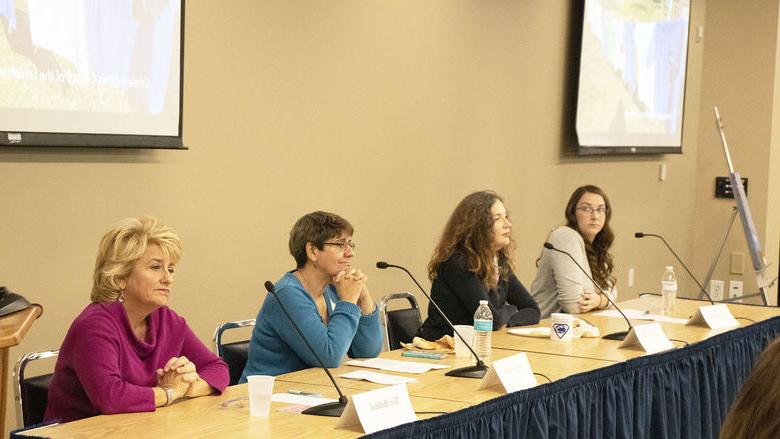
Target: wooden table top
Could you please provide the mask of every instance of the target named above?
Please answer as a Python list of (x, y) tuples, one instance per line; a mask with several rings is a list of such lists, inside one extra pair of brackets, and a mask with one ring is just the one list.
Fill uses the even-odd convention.
[[(493, 333), (492, 344), (494, 348), (516, 351), (534, 352), (574, 357), (618, 361), (623, 361), (645, 355), (641, 348), (618, 348), (622, 341), (607, 340), (600, 337), (575, 339), (569, 342), (557, 342), (544, 338), (534, 338), (509, 334), (507, 328)], [(705, 327), (666, 322), (660, 322), (663, 331), (676, 347), (684, 347), (685, 343), (692, 344), (735, 328), (713, 330)], [(780, 315), (780, 308), (733, 304), (727, 304), (728, 308), (742, 327), (753, 323), (740, 317), (744, 317), (757, 321), (763, 320)], [(622, 318), (615, 317), (597, 316), (598, 311), (577, 315), (600, 329), (601, 336), (615, 332), (627, 330), (627, 325)], [(647, 296), (619, 303), (622, 310), (632, 309), (648, 311), (652, 314), (660, 314), (661, 300), (659, 296)], [(671, 317), (689, 319), (701, 305), (709, 305), (710, 302), (678, 298)], [(633, 325), (653, 322), (651, 321), (630, 319)], [(550, 320), (545, 318), (537, 326), (550, 326)]]
[[(253, 418), (249, 416), (246, 384), (229, 387), (221, 396), (203, 397), (180, 402), (168, 407), (160, 408), (155, 412), (97, 416), (72, 422), (30, 431), (30, 435), (43, 435), (57, 438), (111, 436), (131, 437), (169, 437), (173, 436), (204, 437), (243, 437), (258, 436), (286, 437), (318, 434), (330, 437), (356, 437), (363, 433), (357, 426), (351, 429), (336, 429), (337, 419), (278, 411), (289, 404), (272, 402), (270, 418)], [(480, 379), (447, 377), (447, 369), (430, 371), (423, 374), (383, 373), (412, 377), (419, 380), (407, 385), (413, 406), (417, 412), (452, 412), (505, 394), (499, 386), (478, 390)], [(533, 370), (555, 380), (615, 363), (610, 361), (575, 358), (562, 362), (558, 356), (530, 353), (528, 357)], [(274, 386), (274, 393), (282, 393), (294, 389), (317, 393), (334, 400), (338, 395), (322, 369), (311, 368), (278, 376)], [(378, 384), (341, 378), (337, 375), (364, 368), (343, 365), (332, 370), (342, 391), (348, 396), (384, 387)], [(474, 361), (452, 355), (442, 360), (428, 360), (416, 358), (401, 357), (401, 350), (382, 353), (382, 358), (428, 362), (459, 367), (472, 365)], [(495, 349), (493, 360), (517, 354), (512, 351)], [(419, 414), (418, 419), (436, 416)], [(547, 382), (544, 378), (536, 377), (540, 384)]]
[[(62, 438), (113, 437), (132, 438), (159, 438), (178, 437), (199, 438), (228, 437), (304, 437), (353, 438), (364, 434), (358, 425), (347, 429), (336, 427), (340, 418), (305, 415), (280, 411), (291, 404), (272, 402), (270, 417), (250, 417), (247, 396), (247, 384), (230, 386), (222, 395), (202, 397), (179, 402), (167, 407), (159, 408), (154, 412), (96, 416), (72, 422), (30, 430), (25, 434)], [(467, 407), (469, 403), (415, 397), (411, 397), (412, 404), (416, 411), (453, 412)], [(276, 381), (274, 385), (274, 393), (282, 393), (295, 389), (317, 393), (335, 400), (338, 396), (332, 386), (322, 386), (311, 384)], [(343, 388), (344, 393), (348, 396), (363, 391), (357, 389)], [(417, 414), (419, 420), (437, 415)]]
[[(29, 434), (61, 438), (118, 436), (128, 438), (139, 437), (297, 437), (311, 435), (342, 438), (362, 436), (360, 428), (336, 429), (337, 418), (302, 415), (278, 410), (290, 405), (273, 402), (269, 418), (249, 417), (246, 385), (231, 386), (221, 395), (186, 400), (153, 412), (98, 416), (60, 425), (31, 430)], [(575, 374), (589, 371), (642, 355), (643, 351), (636, 349), (617, 349), (620, 342), (595, 338), (562, 342), (511, 335), (504, 329), (493, 334), (493, 361), (525, 351), (533, 371), (545, 375), (554, 381)], [(503, 395), (499, 387), (478, 390), (480, 379), (448, 377), (444, 374), (452, 368), (475, 364), (470, 358), (450, 355), (441, 360), (401, 357), (402, 349), (380, 354), (382, 358), (406, 360), (450, 365), (450, 369), (429, 371), (423, 374), (385, 373), (412, 377), (418, 380), (407, 385), (413, 406), (417, 412), (452, 412)], [(274, 388), (276, 394), (294, 389), (317, 393), (334, 399), (338, 395), (322, 369), (313, 368), (277, 376)], [(660, 323), (669, 338), (694, 343), (725, 331), (672, 323)], [(338, 375), (363, 368), (343, 365), (332, 371), (343, 392), (348, 396), (383, 387), (379, 384), (342, 378)], [(780, 314), (779, 308), (728, 304), (734, 317), (747, 317), (758, 322)], [(581, 316), (599, 327), (602, 334), (625, 330), (625, 322), (618, 318), (599, 316), (589, 313)], [(660, 309), (660, 297), (646, 297), (623, 302), (621, 308), (645, 310), (655, 313)], [(706, 302), (678, 299), (673, 317), (687, 318)], [(437, 415), (420, 413), (418, 419)], [(537, 377), (539, 384), (546, 382), (545, 378)], [(751, 324), (746, 320), (738, 320), (743, 325)], [(550, 324), (544, 321), (540, 325)]]
[[(403, 349), (381, 353), (380, 358), (425, 362), (452, 366), (447, 369), (429, 371), (423, 374), (388, 372), (353, 366), (343, 365), (331, 371), (341, 389), (353, 389), (361, 391), (373, 390), (384, 386), (370, 382), (341, 378), (339, 375), (358, 370), (370, 370), (387, 374), (413, 378), (418, 381), (407, 384), (410, 395), (420, 397), (467, 403), (471, 405), (504, 395), (502, 389), (495, 387), (479, 390), (480, 379), (451, 377), (444, 375), (454, 368), (475, 365), (474, 361), (468, 358), (451, 355), (441, 360), (430, 360), (400, 356)], [(533, 372), (543, 374), (553, 381), (572, 375), (611, 365), (615, 361), (581, 358), (570, 358), (563, 362), (559, 356), (529, 352), (527, 355)], [(306, 383), (327, 386), (333, 386), (323, 369), (311, 368), (278, 376), (276, 380), (291, 383)], [(492, 360), (498, 360), (519, 353), (511, 350), (493, 349)], [(536, 375), (538, 384), (543, 384), (548, 381), (544, 378)]]

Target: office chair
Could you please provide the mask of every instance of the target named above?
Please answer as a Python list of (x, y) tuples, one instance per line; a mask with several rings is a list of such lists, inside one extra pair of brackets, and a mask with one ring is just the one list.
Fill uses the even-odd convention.
[[(421, 326), (422, 322), (416, 299), (411, 293), (404, 292), (386, 295), (380, 301), (378, 305), (380, 312), (382, 322), (385, 332), (385, 342), (383, 346), (383, 350), (393, 350), (401, 347), (400, 342), (410, 343)], [(390, 302), (405, 299), (409, 302), (410, 307), (406, 308), (391, 310), (387, 309)]]
[(16, 409), (17, 423), (20, 428), (41, 423), (46, 409), (48, 397), (48, 389), (53, 373), (46, 374), (27, 378), (25, 375), (25, 369), (30, 362), (40, 360), (58, 357), (59, 350), (48, 350), (28, 353), (19, 358), (14, 368), (13, 375), (14, 385), (14, 396)]
[(255, 324), (255, 319), (243, 320), (228, 322), (219, 325), (215, 330), (214, 339), (215, 349), (218, 356), (222, 358), (228, 366), (229, 370), (230, 380), (229, 385), (234, 385), (238, 383), (248, 358), (249, 340), (227, 343), (222, 342), (223, 333), (228, 330), (246, 327), (253, 327)]

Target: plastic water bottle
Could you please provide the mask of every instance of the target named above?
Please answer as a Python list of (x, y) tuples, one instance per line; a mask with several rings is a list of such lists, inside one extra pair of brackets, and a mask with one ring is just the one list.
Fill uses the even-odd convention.
[(661, 293), (662, 299), (662, 309), (661, 311), (663, 315), (670, 315), (673, 311), (675, 301), (677, 293), (677, 284), (676, 277), (673, 266), (667, 266), (662, 279)]
[(477, 354), (479, 359), (486, 364), (490, 364), (491, 350), (491, 341), (493, 326), (493, 317), (489, 307), (487, 300), (480, 300), (480, 304), (475, 313), (474, 318), (474, 324), (473, 347)]

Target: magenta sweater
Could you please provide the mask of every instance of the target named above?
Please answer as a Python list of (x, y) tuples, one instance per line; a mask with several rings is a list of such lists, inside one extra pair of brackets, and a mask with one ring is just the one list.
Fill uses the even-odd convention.
[(188, 326), (185, 320), (167, 307), (158, 308), (149, 315), (146, 341), (140, 341), (135, 337), (123, 306), (120, 302), (89, 304), (72, 324), (62, 344), (48, 394), (48, 404), (44, 419), (66, 422), (100, 414), (155, 411), (155, 405), (153, 387), (157, 385), (156, 369), (162, 368), (171, 357), (185, 356), (194, 363), (200, 377), (220, 392), (228, 385), (229, 376), (226, 364), (201, 343)]

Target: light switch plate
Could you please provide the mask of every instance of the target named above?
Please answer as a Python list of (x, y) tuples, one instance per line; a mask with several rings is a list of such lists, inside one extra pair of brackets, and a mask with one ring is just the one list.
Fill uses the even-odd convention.
[(742, 252), (731, 252), (730, 257), (730, 274), (744, 274), (744, 258), (745, 254)]

